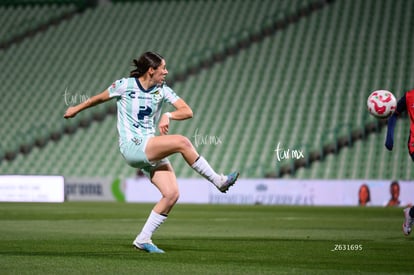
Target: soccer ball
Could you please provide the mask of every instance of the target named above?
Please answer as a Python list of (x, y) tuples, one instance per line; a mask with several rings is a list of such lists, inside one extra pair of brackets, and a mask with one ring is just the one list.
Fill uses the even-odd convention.
[(367, 103), (368, 110), (370, 114), (377, 118), (387, 118), (392, 115), (395, 110), (396, 110), (397, 102), (395, 97), (390, 91), (384, 90), (376, 90), (371, 93), (368, 98)]

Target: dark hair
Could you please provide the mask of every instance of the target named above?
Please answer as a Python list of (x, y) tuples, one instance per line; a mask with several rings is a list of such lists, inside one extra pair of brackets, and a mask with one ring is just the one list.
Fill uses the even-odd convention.
[(399, 187), (399, 185), (398, 181), (392, 181), (391, 186), (390, 184), (391, 189), (394, 185), (395, 186)]
[(147, 72), (149, 68), (157, 69), (161, 64), (162, 60), (164, 59), (160, 54), (153, 52), (144, 52), (146, 53), (142, 54), (138, 60), (134, 59), (133, 62), (136, 67), (136, 69), (130, 72), (130, 77), (133, 77), (138, 78), (142, 76)]

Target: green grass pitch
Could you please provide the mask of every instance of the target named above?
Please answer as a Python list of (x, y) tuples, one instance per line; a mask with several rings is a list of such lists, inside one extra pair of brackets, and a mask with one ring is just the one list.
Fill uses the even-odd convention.
[(384, 274), (397, 273), (414, 274), (414, 236), (405, 237), (402, 233), (403, 212), (401, 208), (385, 208), (278, 206), (196, 205), (177, 204), (168, 219), (153, 236), (153, 241), (167, 254), (151, 254), (133, 249), (131, 244), (152, 208), (149, 204), (67, 202), (60, 204), (0, 203), (0, 274), (289, 274), (293, 273), (308, 274), (354, 274), (359, 273)]

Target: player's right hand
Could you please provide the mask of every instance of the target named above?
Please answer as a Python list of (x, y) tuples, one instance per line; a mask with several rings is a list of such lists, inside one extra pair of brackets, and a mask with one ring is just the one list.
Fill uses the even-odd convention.
[(76, 110), (78, 109), (73, 106), (72, 106), (70, 107), (66, 110), (66, 111), (64, 115), (64, 118), (67, 118), (65, 119), (75, 117), (78, 111)]

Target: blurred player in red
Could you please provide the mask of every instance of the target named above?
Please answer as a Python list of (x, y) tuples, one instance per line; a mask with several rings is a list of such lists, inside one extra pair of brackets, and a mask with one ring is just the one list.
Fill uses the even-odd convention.
[[(405, 111), (407, 111), (410, 119), (410, 129), (408, 141), (408, 148), (409, 154), (414, 162), (414, 88), (413, 90), (407, 91), (398, 101), (396, 110), (393, 114), (388, 120), (387, 131), (385, 146), (390, 152), (393, 148), (394, 140), (394, 130), (398, 116)], [(408, 236), (411, 232), (411, 228), (414, 223), (414, 207), (413, 206), (404, 209), (404, 222), (402, 228), (404, 235)]]
[(398, 116), (405, 111), (407, 111), (410, 119), (410, 131), (408, 141), (408, 148), (409, 154), (414, 162), (414, 89), (405, 93), (398, 101), (396, 111), (391, 116), (388, 120), (388, 124), (386, 138), (385, 146), (390, 152), (393, 148), (394, 142), (394, 130), (397, 120)]

